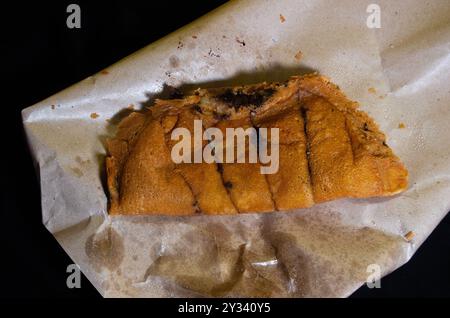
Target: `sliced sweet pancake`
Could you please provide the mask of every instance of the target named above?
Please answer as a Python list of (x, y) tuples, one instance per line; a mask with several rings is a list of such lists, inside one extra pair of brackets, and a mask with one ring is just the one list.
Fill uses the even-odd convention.
[[(286, 83), (259, 84), (232, 88), (210, 89), (201, 89), (184, 98), (172, 100), (158, 100), (146, 113), (134, 112), (121, 122), (115, 138), (109, 140), (107, 146), (109, 155), (106, 161), (111, 214), (155, 214), (186, 215), (198, 213), (211, 214), (233, 214), (243, 212), (262, 212), (303, 208), (321, 202), (344, 197), (354, 197), (358, 198), (393, 195), (407, 188), (407, 171), (385, 142), (385, 137), (371, 118), (357, 109), (358, 104), (346, 98), (339, 88), (324, 77), (314, 74), (293, 77)], [(171, 157), (171, 151), (177, 142), (171, 138), (174, 128), (185, 128), (194, 139), (194, 120), (201, 120), (204, 129), (213, 127), (223, 133), (225, 145), (215, 156), (222, 153), (225, 161), (228, 149), (237, 155), (238, 147), (236, 143), (232, 146), (226, 144), (227, 128), (254, 129), (269, 128), (268, 149), (277, 144), (279, 151), (279, 167), (275, 174), (261, 174), (262, 161), (249, 162), (250, 151), (248, 142), (244, 145), (243, 162), (208, 163), (203, 160), (199, 163), (174, 163)], [(270, 128), (279, 128), (279, 140), (273, 144), (270, 134)], [(203, 152), (208, 142), (204, 139), (199, 150)]]

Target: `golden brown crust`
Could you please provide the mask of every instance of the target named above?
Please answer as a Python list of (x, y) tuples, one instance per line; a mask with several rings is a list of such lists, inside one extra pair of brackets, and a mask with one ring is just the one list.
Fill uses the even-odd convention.
[[(392, 195), (407, 189), (407, 171), (385, 142), (385, 137), (370, 117), (357, 109), (358, 104), (346, 98), (339, 88), (324, 77), (316, 74), (292, 77), (287, 83), (264, 83), (240, 87), (213, 89), (199, 89), (192, 95), (185, 98), (172, 100), (159, 100), (145, 113), (133, 112), (119, 124), (116, 136), (107, 142), (108, 156), (106, 160), (107, 181), (110, 198), (109, 214), (155, 214), (186, 215), (198, 213), (211, 214), (232, 214), (246, 212), (261, 212), (309, 207), (315, 203), (346, 197), (367, 197)], [(175, 142), (170, 137), (172, 130), (178, 127), (185, 127), (192, 133), (194, 119), (201, 119), (204, 128), (215, 127), (225, 132), (226, 128), (239, 127), (243, 128), (254, 127), (279, 128), (279, 169), (277, 173), (265, 175), (260, 173), (260, 163), (219, 164), (213, 163), (188, 163), (174, 164), (170, 156), (170, 150)]]

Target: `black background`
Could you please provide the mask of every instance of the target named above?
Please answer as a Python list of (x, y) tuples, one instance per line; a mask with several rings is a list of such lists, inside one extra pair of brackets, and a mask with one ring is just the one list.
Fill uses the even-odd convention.
[[(81, 5), (82, 29), (67, 29), (66, 24), (68, 0), (51, 3), (18, 1), (8, 5), (2, 4), (1, 29), (2, 76), (3, 114), (2, 122), (1, 171), (1, 221), (0, 292), (2, 297), (57, 297), (61, 298), (100, 297), (88, 280), (83, 277), (81, 289), (67, 289), (66, 284), (66, 268), (72, 261), (42, 225), (41, 220), (39, 185), (23, 132), (20, 114), (21, 110), (99, 71), (118, 60), (188, 23), (225, 2), (208, 0), (198, 1), (113, 1), (103, 2), (71, 1)], [(353, 297), (405, 296), (450, 296), (450, 217), (447, 216), (409, 262), (393, 273), (382, 279), (382, 289), (360, 288)]]

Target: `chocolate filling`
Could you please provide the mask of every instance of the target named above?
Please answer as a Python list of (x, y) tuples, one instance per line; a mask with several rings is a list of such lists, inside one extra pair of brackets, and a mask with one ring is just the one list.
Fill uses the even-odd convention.
[(252, 93), (245, 93), (241, 91), (234, 92), (234, 91), (230, 89), (226, 89), (223, 93), (216, 96), (217, 99), (222, 101), (228, 104), (233, 107), (237, 110), (241, 107), (252, 105), (258, 107), (260, 106), (274, 94), (275, 90), (271, 88), (266, 89), (258, 90)]

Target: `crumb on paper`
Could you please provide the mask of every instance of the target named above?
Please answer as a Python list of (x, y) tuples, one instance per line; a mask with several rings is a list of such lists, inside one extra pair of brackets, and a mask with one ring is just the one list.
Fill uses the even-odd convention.
[(208, 56), (213, 57), (215, 57), (220, 58), (220, 54), (215, 53), (211, 48), (208, 53)]
[(374, 87), (370, 87), (369, 89), (368, 87), (368, 92), (374, 94), (376, 93), (376, 89)]
[(296, 60), (301, 60), (301, 59), (303, 56), (302, 50), (301, 52), (300, 50), (294, 55), (296, 56), (294, 56)]
[(184, 45), (183, 42), (179, 41), (178, 44), (177, 49), (179, 49), (183, 48)]
[(404, 236), (404, 237), (408, 242), (412, 240), (414, 238), (415, 234), (413, 231), (411, 231), (407, 232)]
[(193, 40), (194, 39), (197, 39), (197, 36), (196, 35), (192, 35)]
[(77, 156), (76, 155), (75, 160), (78, 164), (83, 165), (89, 164), (92, 162), (88, 159), (84, 160), (79, 156)]
[(225, 39), (227, 38), (226, 35), (222, 35), (222, 38)]
[(98, 114), (94, 112), (95, 113), (91, 113), (90, 116), (90, 118), (95, 119), (99, 117), (99, 114)]
[(83, 175), (83, 173), (79, 168), (75, 167), (71, 167), (72, 172), (78, 177), (82, 177)]
[(241, 40), (240, 39), (236, 37), (236, 42), (242, 45), (243, 46), (247, 45), (246, 44), (245, 41)]
[(284, 23), (286, 21), (285, 17), (281, 14), (280, 13), (279, 18), (281, 23)]
[(398, 126), (399, 129), (403, 129), (407, 127), (406, 126), (403, 122), (400, 122)]
[(105, 69), (106, 70), (102, 70), (100, 73), (103, 75), (105, 75), (109, 74), (109, 71)]
[(55, 105), (53, 103), (51, 106), (52, 111), (53, 110), (55, 109)]

